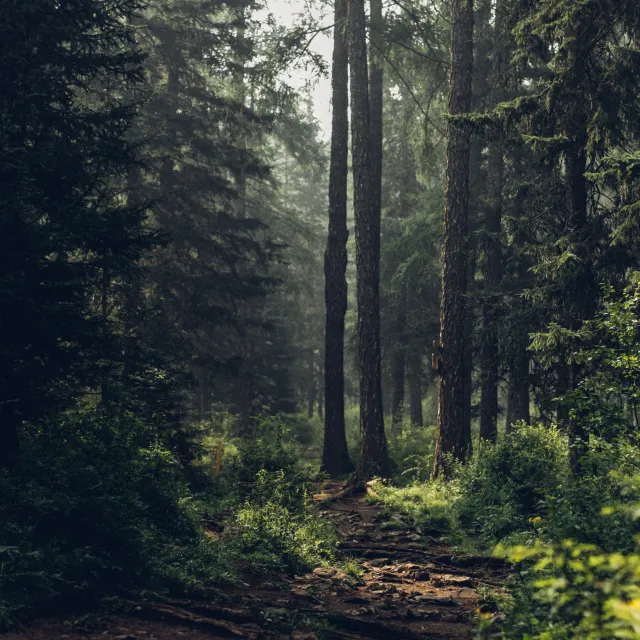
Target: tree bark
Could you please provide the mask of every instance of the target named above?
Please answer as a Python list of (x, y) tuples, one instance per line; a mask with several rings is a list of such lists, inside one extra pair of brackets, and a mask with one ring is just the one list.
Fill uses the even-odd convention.
[(509, 371), (508, 390), (506, 418), (506, 432), (511, 433), (513, 424), (522, 421), (529, 424), (531, 420), (530, 413), (529, 363), (529, 356), (524, 346), (512, 359), (510, 364)]
[(199, 417), (201, 422), (211, 421), (211, 393), (209, 371), (208, 366), (203, 362), (198, 366), (199, 394)]
[[(474, 339), (475, 313), (473, 305), (465, 305), (464, 340), (463, 381), (463, 429), (465, 433), (471, 434), (474, 361)], [(467, 282), (473, 283), (475, 278), (477, 253), (476, 243), (472, 241), (468, 249), (469, 254), (467, 270)], [(468, 290), (470, 296), (473, 292), (472, 287), (468, 285)]]
[(413, 349), (409, 351), (407, 365), (407, 380), (409, 388), (409, 398), (410, 420), (411, 425), (415, 427), (423, 427), (424, 425), (422, 406), (422, 370), (420, 354), (417, 350)]
[(390, 470), (382, 405), (379, 297), (380, 217), (372, 198), (374, 191), (371, 155), (371, 125), (368, 82), (364, 0), (349, 0), (349, 54), (351, 74), (351, 114), (356, 246), (360, 390), (360, 416), (361, 456), (357, 476), (360, 481), (376, 476), (389, 476)]
[[(484, 273), (484, 302), (482, 310), (483, 326), (481, 356), (481, 394), (480, 417), (480, 438), (494, 443), (497, 438), (499, 366), (498, 334), (497, 329), (499, 301), (498, 290), (502, 277), (501, 233), (502, 223), (502, 192), (504, 180), (504, 157), (503, 136), (499, 134), (489, 143), (488, 162), (488, 203), (486, 219), (486, 231)], [(504, 3), (498, 0), (496, 4), (493, 39), (494, 45), (494, 55), (491, 103), (493, 108), (502, 100), (504, 93), (504, 67), (505, 57), (504, 36), (502, 28), (503, 21)]]
[(349, 97), (348, 92), (348, 48), (346, 35), (347, 25), (347, 0), (335, 0), (334, 43), (332, 77), (332, 128), (329, 197), (329, 224), (327, 246), (324, 258), (325, 288), (325, 338), (324, 379), (325, 407), (322, 470), (334, 477), (350, 472), (354, 468), (349, 456), (345, 432), (344, 409), (344, 333), (347, 304), (347, 238), (348, 126)]
[[(468, 232), (469, 167), (471, 134), (469, 124), (449, 119), (446, 170), (446, 188), (442, 255), (443, 263), (440, 340), (441, 346), (438, 426), (433, 477), (447, 471), (446, 455), (462, 461), (468, 456), (471, 445), (471, 434), (465, 427), (463, 411), (464, 385), (464, 354), (465, 299), (467, 284), (466, 243)], [(473, 59), (473, 0), (452, 0), (452, 37), (448, 113), (454, 115), (468, 113), (470, 108)]]
[(383, 69), (381, 63), (384, 45), (382, 0), (370, 0), (370, 73), (369, 88), (371, 139), (371, 198), (374, 215), (378, 220), (381, 218), (382, 198), (383, 137)]
[(397, 312), (392, 359), (392, 405), (391, 409), (392, 419), (392, 431), (395, 436), (402, 432), (404, 415), (405, 379), (405, 368), (406, 360), (405, 353), (406, 303), (407, 291), (406, 284), (403, 284), (400, 299), (398, 302), (399, 307)]
[[(238, 338), (238, 353), (240, 357), (239, 369), (236, 376), (235, 403), (235, 408), (238, 418), (236, 435), (242, 436), (250, 429), (252, 414), (252, 392), (251, 374), (249, 370), (249, 362), (252, 351), (252, 347), (249, 335), (243, 329)], [(240, 6), (237, 10), (238, 25), (237, 30), (237, 42), (239, 53), (237, 61), (237, 69), (234, 79), (235, 99), (242, 115), (245, 110), (247, 98), (246, 81), (246, 6)], [(236, 142), (241, 159), (235, 175), (235, 182), (236, 196), (233, 204), (236, 217), (243, 220), (247, 217), (247, 168), (245, 155), (247, 150), (247, 132), (241, 126)], [(245, 305), (241, 305), (240, 311), (243, 315), (247, 310)]]
[(314, 354), (313, 350), (310, 350), (308, 361), (308, 387), (307, 391), (308, 403), (308, 419), (313, 419), (317, 396), (317, 392), (315, 371)]

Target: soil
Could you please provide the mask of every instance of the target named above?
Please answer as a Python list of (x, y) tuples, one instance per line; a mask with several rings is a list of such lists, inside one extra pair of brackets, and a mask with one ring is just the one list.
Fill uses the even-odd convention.
[(379, 640), (470, 640), (477, 637), (477, 614), (486, 608), (478, 594), (478, 587), (485, 584), (500, 591), (509, 573), (509, 567), (497, 558), (457, 554), (445, 545), (438, 532), (418, 532), (400, 518), (389, 520), (377, 505), (369, 504), (364, 496), (342, 496), (340, 484), (327, 483), (315, 497), (322, 516), (334, 522), (340, 534), (340, 551), (343, 559), (352, 558), (365, 572), (361, 575), (349, 575), (339, 568), (319, 567), (309, 574), (297, 576), (277, 575), (245, 578), (247, 585), (218, 592), (208, 601), (166, 599), (159, 596), (152, 602), (131, 602), (126, 615), (43, 620), (29, 628), (2, 636), (4, 640), (207, 640), (221, 638), (244, 638), (250, 640), (374, 639)]

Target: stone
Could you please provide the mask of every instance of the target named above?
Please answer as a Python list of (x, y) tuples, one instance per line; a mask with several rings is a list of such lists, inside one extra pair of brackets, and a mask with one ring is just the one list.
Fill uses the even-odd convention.
[(323, 578), (330, 578), (334, 577), (337, 573), (337, 569), (330, 567), (319, 567), (313, 570), (313, 575)]

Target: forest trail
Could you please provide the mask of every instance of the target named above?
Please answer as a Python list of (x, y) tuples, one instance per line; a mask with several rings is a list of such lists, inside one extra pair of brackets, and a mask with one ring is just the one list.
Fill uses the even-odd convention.
[[(10, 633), (2, 640), (208, 640), (220, 638), (243, 638), (250, 640), (372, 639), (377, 640), (465, 640), (477, 637), (477, 611), (481, 604), (477, 589), (481, 584), (500, 589), (508, 575), (509, 568), (498, 558), (456, 554), (444, 544), (437, 531), (417, 533), (401, 518), (389, 519), (377, 505), (369, 504), (363, 495), (335, 499), (342, 486), (328, 482), (314, 498), (318, 503), (322, 516), (333, 521), (340, 534), (339, 550), (343, 559), (352, 558), (365, 571), (360, 577), (354, 577), (337, 568), (319, 567), (309, 574), (294, 577), (278, 574), (257, 578), (245, 577), (248, 586), (220, 591), (215, 597), (215, 604), (202, 601), (159, 598), (153, 603), (132, 603), (127, 615), (113, 615), (98, 621), (84, 619), (75, 623), (48, 620), (19, 633)], [(322, 631), (285, 631), (297, 627)]]

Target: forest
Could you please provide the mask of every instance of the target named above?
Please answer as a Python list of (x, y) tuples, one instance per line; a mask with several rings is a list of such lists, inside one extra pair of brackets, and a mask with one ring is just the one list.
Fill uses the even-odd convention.
[(0, 637), (10, 640), (150, 640), (234, 638), (253, 640), (461, 640), (466, 639), (547, 640), (640, 638), (640, 8), (637, 0), (0, 0)]

